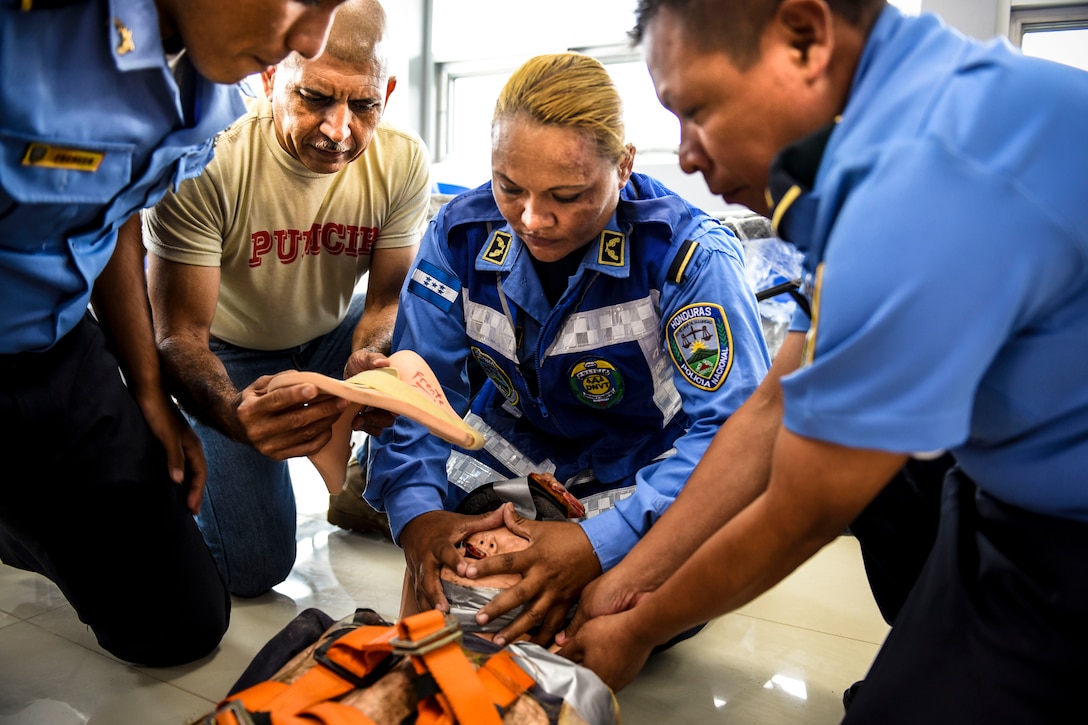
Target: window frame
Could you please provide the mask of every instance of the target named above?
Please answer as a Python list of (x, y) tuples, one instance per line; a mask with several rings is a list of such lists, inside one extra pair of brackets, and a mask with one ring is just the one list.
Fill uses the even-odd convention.
[(1060, 30), (1088, 29), (1088, 3), (1078, 4), (1012, 7), (1010, 14), (1009, 39), (1016, 47), (1022, 47), (1023, 39), (1027, 33)]
[[(507, 57), (495, 57), (434, 63), (434, 111), (432, 115), (435, 130), (432, 156), (437, 163), (448, 161), (454, 151), (452, 122), (454, 98), (454, 85), (459, 79), (479, 76), (509, 74), (513, 73), (526, 59), (520, 56), (515, 58)], [(576, 52), (592, 56), (602, 63), (607, 69), (609, 65), (643, 62), (641, 51), (627, 43), (616, 43), (599, 45), (566, 47), (566, 52)], [(679, 143), (678, 137), (648, 150), (657, 153), (677, 153)]]

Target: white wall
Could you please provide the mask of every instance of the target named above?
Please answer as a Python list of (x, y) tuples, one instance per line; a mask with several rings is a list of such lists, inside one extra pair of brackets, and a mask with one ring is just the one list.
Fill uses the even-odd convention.
[[(396, 64), (399, 86), (391, 100), (388, 112), (390, 118), (428, 137), (434, 124), (428, 85), (432, 83), (428, 67), (430, 59), (424, 49), (428, 46), (430, 29), (424, 18), (429, 6), (429, 0), (383, 0), (397, 43)], [(911, 0), (923, 12), (936, 12), (951, 25), (976, 38), (987, 39), (998, 34), (1007, 35), (1012, 7), (1075, 4), (1085, 0)], [(675, 157), (658, 157), (636, 159), (636, 169), (653, 175), (697, 205), (711, 212), (729, 210), (721, 199), (709, 194), (700, 176), (689, 176), (681, 173)], [(460, 176), (475, 178), (481, 175), (479, 169), (470, 169), (464, 174), (446, 173), (455, 184)], [(510, 0), (528, 6), (528, 0)]]
[(1010, 13), (1013, 8), (1039, 6), (1057, 6), (1079, 4), (1085, 0), (921, 0), (921, 12), (933, 12), (939, 15), (952, 26), (973, 37), (986, 40), (995, 35), (1008, 35)]

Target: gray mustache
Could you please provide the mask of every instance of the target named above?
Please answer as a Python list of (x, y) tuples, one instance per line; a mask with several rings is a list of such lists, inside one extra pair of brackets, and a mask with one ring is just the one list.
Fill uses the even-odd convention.
[(341, 143), (334, 143), (330, 141), (324, 141), (326, 142), (313, 143), (314, 147), (321, 150), (333, 153), (346, 153), (352, 149), (349, 145)]

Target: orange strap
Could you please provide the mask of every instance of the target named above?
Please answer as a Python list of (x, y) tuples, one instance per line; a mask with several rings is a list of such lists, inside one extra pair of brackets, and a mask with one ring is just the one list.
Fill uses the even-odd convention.
[(534, 680), (518, 666), (506, 649), (494, 654), (477, 670), (460, 645), (462, 634), (456, 621), (434, 609), (403, 619), (394, 627), (365, 626), (359, 627), (317, 648), (314, 666), (291, 684), (273, 681), (262, 682), (222, 702), (211, 721), (223, 725), (249, 725), (249, 712), (268, 712), (274, 725), (374, 725), (371, 719), (357, 709), (332, 701), (357, 687), (359, 682), (393, 654), (410, 655), (417, 674), (429, 674), (440, 691), (434, 696), (420, 701), (417, 725), (502, 725), (496, 706), (506, 708), (534, 684)]
[[(376, 626), (361, 626), (318, 648), (315, 665), (291, 684), (273, 681), (262, 682), (239, 693), (220, 704), (221, 708), (235, 701), (250, 712), (269, 712), (275, 725), (288, 725), (295, 722), (305, 722), (314, 725), (313, 717), (320, 711), (333, 719), (317, 719), (326, 725), (373, 725), (372, 720), (354, 708), (338, 705), (332, 709), (319, 706), (354, 689), (357, 683), (385, 660), (392, 652), (391, 641), (395, 632), (392, 627)], [(300, 720), (299, 715), (309, 714), (312, 719)]]
[(479, 673), (460, 646), (461, 632), (455, 619), (445, 617), (435, 609), (402, 619), (397, 626), (399, 638), (393, 642), (395, 652), (411, 655), (417, 674), (430, 674), (440, 691), (431, 703), (421, 702), (418, 725), (429, 725), (433, 723), (462, 723), (476, 725), (502, 725), (496, 706), (506, 707), (535, 682), (508, 657), (503, 658), (504, 652), (491, 656), (497, 662), (491, 669), (484, 665)]

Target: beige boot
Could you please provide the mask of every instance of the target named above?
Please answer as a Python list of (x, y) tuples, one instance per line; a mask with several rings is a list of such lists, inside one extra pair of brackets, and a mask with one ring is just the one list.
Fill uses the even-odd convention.
[(392, 540), (388, 518), (385, 513), (376, 511), (362, 498), (365, 487), (362, 468), (353, 454), (348, 461), (346, 480), (343, 488), (338, 495), (330, 495), (329, 507), (327, 515), (328, 522), (341, 528), (361, 533), (370, 532), (378, 534), (387, 539)]

